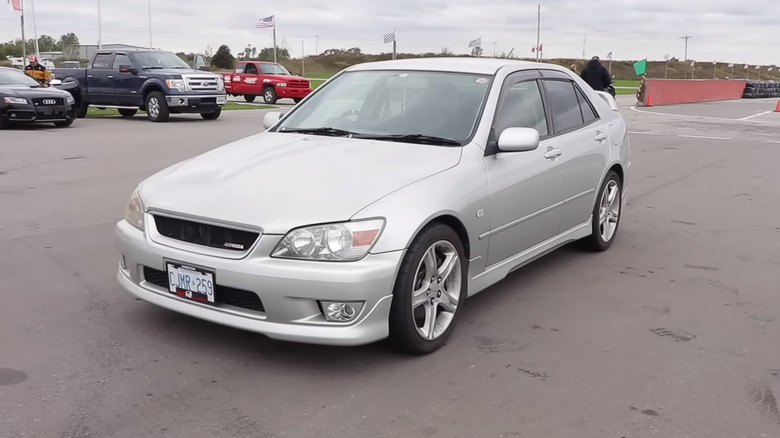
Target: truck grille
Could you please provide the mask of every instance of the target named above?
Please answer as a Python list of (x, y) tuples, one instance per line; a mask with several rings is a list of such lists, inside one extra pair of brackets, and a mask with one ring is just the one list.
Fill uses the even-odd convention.
[(197, 91), (217, 92), (219, 89), (218, 76), (188, 76), (185, 78), (187, 85), (188, 90)]
[[(258, 312), (265, 312), (264, 306), (258, 295), (254, 292), (228, 287), (219, 284), (215, 284), (215, 302), (222, 305), (230, 306)], [(165, 289), (169, 289), (168, 277), (166, 272), (144, 266), (143, 271), (145, 281)]]
[(259, 233), (246, 231), (168, 217), (155, 215), (154, 219), (158, 232), (165, 237), (193, 244), (226, 250), (241, 252), (249, 250), (259, 236)]
[(307, 88), (310, 86), (309, 81), (303, 80), (291, 80), (286, 83), (288, 83), (288, 87), (297, 88)]

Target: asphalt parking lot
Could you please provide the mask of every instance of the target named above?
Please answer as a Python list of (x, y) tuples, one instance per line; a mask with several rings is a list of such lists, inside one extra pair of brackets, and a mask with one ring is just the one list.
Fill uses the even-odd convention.
[(283, 343), (175, 314), (132, 299), (115, 282), (117, 260), (112, 230), (138, 180), (175, 162), (262, 130), (262, 111), (226, 111), (218, 121), (203, 121), (197, 116), (176, 116), (167, 124), (151, 124), (142, 117), (82, 119), (66, 130), (45, 127), (0, 131), (0, 384), (0, 437), (37, 437), (319, 437), (775, 437), (780, 435), (780, 320), (780, 294), (773, 274), (780, 264), (780, 172), (780, 113), (773, 113), (775, 101), (739, 101), (660, 107), (633, 107), (631, 95), (618, 99), (632, 131), (633, 160), (630, 198), (616, 243), (609, 252), (595, 255), (567, 247), (511, 275), (503, 283), (471, 299), (447, 348), (420, 359), (400, 356), (380, 344), (357, 348), (332, 348)]

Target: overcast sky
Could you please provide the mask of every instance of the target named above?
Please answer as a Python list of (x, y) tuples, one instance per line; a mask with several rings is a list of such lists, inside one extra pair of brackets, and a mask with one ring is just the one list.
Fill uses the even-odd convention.
[[(485, 55), (492, 55), (495, 41), (497, 53), (514, 49), (517, 55), (530, 56), (536, 41), (537, 2), (513, 0), (306, 0), (286, 1), (207, 0), (152, 0), (152, 45), (170, 51), (202, 52), (209, 46), (229, 45), (235, 55), (250, 43), (259, 48), (272, 46), (272, 30), (254, 28), (256, 19), (275, 14), (277, 22), (277, 41), (280, 46), (283, 38), (293, 57), (300, 56), (302, 38), (308, 55), (319, 49), (360, 47), (364, 52), (392, 51), (391, 46), (383, 44), (382, 34), (396, 28), (399, 52), (440, 52), (444, 46), (458, 53), (469, 52), (468, 41), (481, 36)], [(582, 57), (584, 41), (585, 56), (614, 54), (615, 59), (663, 59), (666, 54), (683, 59), (684, 43), (680, 36), (690, 35), (688, 57), (700, 62), (722, 62), (780, 64), (780, 52), (777, 47), (777, 24), (780, 20), (780, 0), (752, 0), (744, 3), (725, 0), (543, 0), (541, 36), (545, 57)], [(26, 7), (26, 37), (31, 38), (33, 34), (31, 3), (34, 2), (37, 33), (57, 36), (74, 31), (84, 45), (98, 41), (98, 0), (24, 0)], [(149, 42), (147, 0), (101, 0), (103, 43), (122, 43), (147, 46)], [(0, 40), (6, 41), (20, 37), (19, 15), (4, 0), (0, 1)]]

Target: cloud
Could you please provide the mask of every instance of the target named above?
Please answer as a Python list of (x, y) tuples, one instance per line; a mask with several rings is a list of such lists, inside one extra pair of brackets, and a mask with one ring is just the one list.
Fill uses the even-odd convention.
[[(244, 0), (152, 0), (152, 45), (166, 50), (196, 52), (227, 43), (235, 53), (250, 44), (259, 48), (272, 46), (272, 30), (254, 28), (257, 18), (275, 14), (277, 21), (277, 43), (285, 43), (293, 56), (300, 56), (302, 39), (307, 55), (315, 52), (315, 35), (319, 35), (317, 49), (360, 47), (365, 52), (375, 53), (392, 49), (382, 41), (383, 33), (396, 30), (399, 51), (438, 52), (445, 46), (459, 54), (468, 52), (468, 41), (481, 36), (485, 53), (500, 52), (515, 50), (515, 54), (532, 56), (531, 49), (536, 43), (537, 4), (512, 0), (390, 0), (382, 2), (363, 0), (341, 0), (256, 3), (252, 7)], [(587, 2), (570, 0), (544, 0), (542, 4), (541, 35), (546, 57), (581, 57), (584, 48), (586, 57), (613, 52), (616, 59), (662, 59), (666, 54), (680, 58), (684, 57), (684, 43), (680, 36), (690, 35), (688, 56), (700, 62), (714, 61), (769, 64), (777, 62), (774, 35), (780, 4), (777, 0), (756, 0), (743, 4), (706, 0), (592, 0)], [(35, 0), (37, 33), (57, 36), (73, 31), (83, 43), (95, 44), (99, 38), (96, 0)], [(103, 42), (149, 45), (147, 0), (105, 1), (101, 2)], [(20, 37), (18, 14), (6, 5), (0, 5), (0, 40), (6, 41)], [(27, 11), (27, 37), (32, 37), (32, 18)]]

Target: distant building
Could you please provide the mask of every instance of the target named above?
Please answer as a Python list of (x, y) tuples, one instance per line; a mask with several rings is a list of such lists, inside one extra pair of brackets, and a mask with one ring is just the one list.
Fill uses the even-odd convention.
[(81, 60), (87, 60), (91, 59), (94, 53), (99, 50), (113, 50), (134, 49), (147, 49), (148, 47), (137, 46), (124, 44), (103, 44), (101, 49), (100, 49), (98, 45), (80, 45), (79, 47), (78, 58)]

